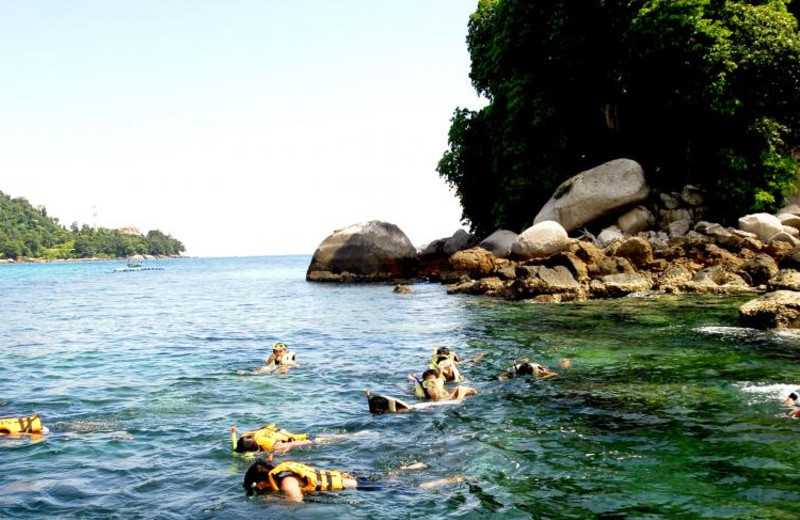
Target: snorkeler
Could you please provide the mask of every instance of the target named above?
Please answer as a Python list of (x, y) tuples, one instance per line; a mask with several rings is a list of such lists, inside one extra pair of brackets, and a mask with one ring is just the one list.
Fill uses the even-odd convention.
[(800, 417), (800, 389), (795, 391), (791, 392), (784, 402), (785, 405), (790, 406), (795, 408), (788, 413), (792, 417)]
[(294, 352), (289, 351), (287, 345), (282, 342), (277, 342), (272, 345), (273, 353), (264, 361), (264, 366), (253, 371), (255, 375), (273, 372), (287, 373), (289, 367), (295, 366), (299, 366), (296, 360), (296, 356)]
[[(518, 360), (514, 359), (510, 370), (499, 375), (498, 378), (503, 380), (530, 375), (537, 378), (546, 379), (558, 375), (558, 373), (540, 364), (531, 362), (527, 359)], [(568, 369), (572, 362), (566, 358), (561, 361), (560, 366), (563, 369)]]
[(300, 433), (302, 434), (293, 433), (283, 429), (278, 428), (273, 424), (262, 427), (256, 430), (244, 433), (237, 440), (235, 427), (231, 427), (232, 443), (233, 450), (238, 453), (249, 453), (263, 451), (269, 451), (279, 453), (285, 453), (296, 447), (312, 444), (315, 442), (310, 439), (308, 434)]
[[(276, 465), (271, 461), (259, 459), (246, 471), (243, 483), (243, 487), (249, 495), (254, 493), (259, 494), (271, 492), (283, 492), (287, 501), (302, 502), (305, 493), (352, 489), (369, 491), (383, 488), (383, 483), (361, 478), (357, 478), (347, 473), (335, 470), (318, 470), (310, 466), (294, 461), (286, 461)], [(462, 475), (424, 483), (418, 487), (422, 489), (429, 489), (453, 483), (463, 482), (465, 479)], [(428, 465), (416, 463), (405, 467), (400, 470), (425, 469)]]
[(412, 406), (399, 399), (382, 395), (373, 395), (369, 389), (365, 389), (365, 394), (368, 400), (369, 411), (375, 414), (404, 412), (411, 411)]
[(414, 373), (408, 376), (414, 383), (415, 391), (416, 396), (423, 399), (428, 399), (436, 401), (441, 400), (461, 400), (466, 397), (477, 393), (475, 389), (460, 385), (451, 392), (444, 388), (444, 379), (440, 377), (437, 370), (429, 369), (423, 373), (421, 381)]

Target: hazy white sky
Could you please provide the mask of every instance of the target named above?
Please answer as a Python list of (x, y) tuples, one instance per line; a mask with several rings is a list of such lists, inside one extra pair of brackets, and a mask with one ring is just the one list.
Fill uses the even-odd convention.
[(0, 11), (0, 191), (43, 205), (66, 226), (75, 221), (92, 225), (95, 206), (98, 226), (159, 229), (183, 241), (191, 255), (210, 256), (311, 253), (332, 230), (374, 218), (398, 224), (417, 247), (460, 228), (460, 206), (434, 168), (446, 147), (449, 120), (456, 106), (483, 106), (468, 81), (469, 59), (465, 41), (469, 16), (478, 0), (293, 0), (206, 0), (69, 1), (3, 0)]

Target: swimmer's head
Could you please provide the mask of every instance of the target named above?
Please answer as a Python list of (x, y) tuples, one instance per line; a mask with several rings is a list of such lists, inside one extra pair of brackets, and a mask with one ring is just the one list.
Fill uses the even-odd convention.
[(435, 379), (439, 376), (437, 371), (432, 369), (427, 369), (422, 375), (422, 380), (428, 380)]
[(275, 466), (268, 462), (262, 459), (258, 459), (246, 472), (244, 477), (243, 486), (249, 496), (254, 493), (258, 494), (263, 493), (270, 489), (269, 478), (269, 473), (273, 470)]
[(390, 412), (389, 401), (385, 396), (374, 395), (376, 396), (370, 396), (368, 400), (369, 408), (369, 412), (377, 414)]
[(251, 437), (240, 437), (236, 445), (235, 451), (239, 453), (254, 452), (259, 451), (259, 447), (257, 442)]
[(285, 343), (281, 342), (274, 342), (272, 346), (273, 352), (277, 353), (283, 351), (287, 350), (287, 347)]

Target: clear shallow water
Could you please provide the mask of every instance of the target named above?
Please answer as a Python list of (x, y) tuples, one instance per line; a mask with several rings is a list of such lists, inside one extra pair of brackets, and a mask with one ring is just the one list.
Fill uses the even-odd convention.
[[(447, 296), (440, 285), (414, 285), (412, 295), (394, 295), (391, 286), (341, 286), (310, 284), (303, 280), (309, 257), (163, 260), (164, 272), (112, 273), (115, 262), (0, 266), (0, 415), (38, 412), (53, 432), (41, 441), (0, 439), (0, 518), (411, 518), (797, 518), (800, 505), (799, 421), (786, 418), (781, 399), (800, 384), (800, 335), (755, 332), (736, 327), (739, 299), (678, 298), (625, 300), (568, 305), (529, 305), (482, 298)], [(341, 469), (387, 482), (384, 491), (312, 495), (302, 506), (264, 497), (246, 498), (240, 479), (250, 462), (230, 454), (229, 426), (248, 429), (273, 421), (290, 430), (321, 434), (344, 434), (344, 441), (293, 451), (290, 458), (328, 469)], [(458, 406), (439, 407), (409, 414), (370, 416), (362, 392), (364, 388), (413, 400), (405, 374), (423, 371), (434, 343), (449, 345), (466, 358), (482, 352), (487, 358), (462, 370), (481, 394)], [(567, 374), (545, 381), (495, 379), (514, 357), (529, 357), (554, 367), (563, 356), (574, 362)], [(238, 376), (236, 371), (256, 368), (274, 340), (286, 341), (304, 365), (286, 375)], [(431, 491), (418, 490), (420, 482), (462, 474), (469, 481)], [(419, 460), (431, 465), (428, 470), (398, 475), (398, 467)]]

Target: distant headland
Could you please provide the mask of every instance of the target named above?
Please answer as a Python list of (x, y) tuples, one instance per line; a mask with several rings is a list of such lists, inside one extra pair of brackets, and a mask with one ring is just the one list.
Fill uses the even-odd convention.
[(146, 258), (179, 257), (186, 250), (182, 242), (158, 230), (153, 230), (143, 233), (134, 227), (112, 229), (83, 225), (73, 222), (68, 228), (60, 224), (58, 218), (49, 216), (44, 206), (33, 206), (23, 197), (13, 198), (0, 191), (0, 263), (93, 260), (123, 258), (138, 254)]

